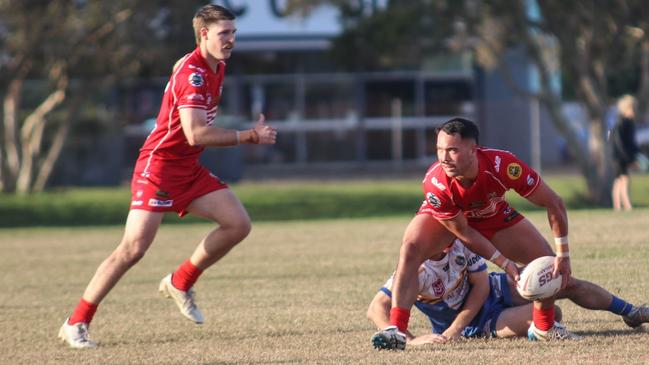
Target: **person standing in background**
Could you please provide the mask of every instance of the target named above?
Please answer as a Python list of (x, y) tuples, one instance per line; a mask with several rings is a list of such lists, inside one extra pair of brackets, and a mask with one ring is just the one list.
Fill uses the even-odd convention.
[(617, 106), (619, 116), (610, 134), (610, 140), (612, 144), (612, 156), (614, 172), (615, 176), (612, 188), (612, 198), (614, 210), (619, 211), (623, 209), (627, 211), (632, 209), (632, 205), (629, 196), (629, 187), (630, 183), (629, 168), (636, 166), (636, 157), (639, 151), (635, 136), (635, 119), (636, 99), (632, 96), (627, 94), (618, 99)]

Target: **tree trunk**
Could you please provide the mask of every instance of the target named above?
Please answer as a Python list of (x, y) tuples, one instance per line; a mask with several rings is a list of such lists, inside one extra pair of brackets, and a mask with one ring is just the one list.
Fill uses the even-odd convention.
[(14, 183), (20, 168), (20, 156), (18, 152), (19, 149), (17, 141), (18, 136), (17, 129), (17, 119), (18, 107), (20, 103), (23, 82), (23, 78), (15, 78), (10, 83), (3, 102), (3, 112), (4, 116), (3, 120), (4, 128), (4, 165), (6, 169), (3, 175), (4, 181), (4, 187), (9, 190), (13, 190), (15, 183)]
[(82, 81), (82, 87), (73, 92), (71, 92), (73, 96), (67, 104), (67, 111), (65, 116), (60, 122), (55, 133), (50, 147), (46, 156), (39, 165), (36, 178), (32, 190), (34, 192), (39, 192), (43, 191), (59, 157), (63, 149), (71, 125), (76, 120), (88, 88), (88, 84)]
[[(566, 140), (568, 147), (576, 161), (587, 184), (589, 199), (600, 206), (610, 206), (611, 202), (610, 190), (612, 185), (612, 177), (608, 152), (608, 147), (606, 143), (606, 131), (605, 124), (601, 117), (605, 115), (604, 103), (598, 89), (593, 86), (595, 81), (585, 71), (581, 70), (580, 79), (581, 89), (585, 96), (588, 115), (590, 116), (588, 126), (590, 134), (587, 146), (582, 146), (577, 135), (564, 115), (562, 109), (562, 102), (559, 96), (552, 88), (548, 62), (543, 56), (543, 51), (540, 44), (533, 37), (527, 36), (526, 43), (530, 57), (536, 65), (540, 78), (541, 90), (541, 101), (549, 112), (554, 126)], [(582, 55), (583, 58), (589, 55)]]
[(43, 135), (42, 131), (45, 126), (47, 113), (48, 114), (66, 98), (65, 89), (67, 81), (60, 82), (58, 88), (47, 97), (26, 119), (21, 131), (22, 153), (23, 151), (22, 162), (16, 184), (16, 192), (26, 194), (31, 192), (33, 181), (34, 161), (39, 159), (40, 155), (40, 149)]

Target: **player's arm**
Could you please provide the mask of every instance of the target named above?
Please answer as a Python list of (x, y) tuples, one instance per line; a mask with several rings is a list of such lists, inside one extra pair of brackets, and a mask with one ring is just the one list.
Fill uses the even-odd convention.
[[(382, 291), (379, 291), (375, 296), (371, 302), (367, 311), (367, 317), (376, 325), (378, 329), (382, 329), (387, 327), (391, 325), (390, 320), (391, 298)], [(404, 333), (408, 341), (409, 341), (415, 338), (407, 329)]]
[(538, 206), (544, 207), (547, 211), (548, 219), (555, 241), (556, 256), (554, 274), (555, 277), (560, 274), (563, 276), (562, 283), (562, 289), (566, 286), (571, 273), (569, 255), (567, 211), (562, 199), (541, 179), (538, 186), (526, 199)]
[(487, 270), (481, 270), (483, 271), (469, 273), (468, 279), (471, 285), (471, 289), (468, 294), (463, 306), (449, 327), (441, 334), (449, 340), (452, 340), (460, 337), (462, 332), (467, 325), (473, 320), (480, 310), (488, 297), (490, 288)]
[(518, 273), (518, 269), (515, 264), (505, 257), (496, 249), (492, 243), (476, 230), (469, 225), (465, 215), (459, 214), (454, 217), (449, 219), (439, 219), (438, 221), (464, 243), (470, 250), (479, 255), (488, 259), (495, 264), (503, 269), (510, 277), (516, 281), (519, 279)]
[(193, 146), (197, 145), (219, 147), (234, 146), (240, 144), (274, 144), (276, 139), (276, 132), (274, 128), (265, 124), (265, 117), (261, 113), (259, 119), (253, 129), (240, 131), (215, 127), (207, 124), (207, 111), (199, 108), (183, 108), (179, 110), (180, 119), (183, 130), (189, 144)]

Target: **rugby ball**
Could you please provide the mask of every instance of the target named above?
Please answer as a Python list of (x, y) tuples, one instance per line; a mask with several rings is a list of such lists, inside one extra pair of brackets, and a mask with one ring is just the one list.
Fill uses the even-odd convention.
[(553, 279), (553, 275), (555, 256), (544, 256), (534, 260), (527, 265), (520, 274), (520, 279), (517, 284), (517, 290), (522, 297), (531, 301), (545, 299), (553, 296), (560, 290), (562, 279), (560, 275)]

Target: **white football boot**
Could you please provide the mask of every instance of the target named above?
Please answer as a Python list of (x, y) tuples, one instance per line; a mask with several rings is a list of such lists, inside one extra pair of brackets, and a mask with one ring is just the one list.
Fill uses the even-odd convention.
[(397, 326), (392, 325), (385, 328), (379, 331), (373, 335), (371, 340), (374, 348), (378, 349), (401, 350), (405, 350), (406, 342), (406, 335), (398, 330)]
[(164, 297), (173, 299), (180, 310), (180, 311), (185, 317), (198, 324), (202, 324), (204, 321), (203, 313), (199, 310), (194, 301), (195, 293), (192, 287), (186, 292), (175, 288), (172, 284), (171, 279), (172, 274), (169, 274), (162, 279), (159, 285), (159, 290)]
[(77, 323), (73, 325), (69, 325), (68, 322), (69, 318), (66, 318), (65, 322), (64, 322), (59, 331), (58, 336), (62, 341), (67, 343), (70, 347), (82, 349), (83, 348), (93, 348), (97, 347), (97, 343), (93, 341), (89, 338), (88, 329), (88, 324), (81, 322)]
[(636, 328), (640, 326), (644, 323), (649, 323), (649, 308), (646, 304), (641, 306), (637, 306), (625, 316), (623, 316), (623, 320), (629, 327)]
[(567, 330), (564, 326), (555, 321), (553, 327), (546, 331), (542, 331), (535, 327), (534, 323), (531, 324), (528, 330), (528, 339), (532, 341), (542, 341), (565, 340), (581, 340), (582, 336), (577, 335)]

